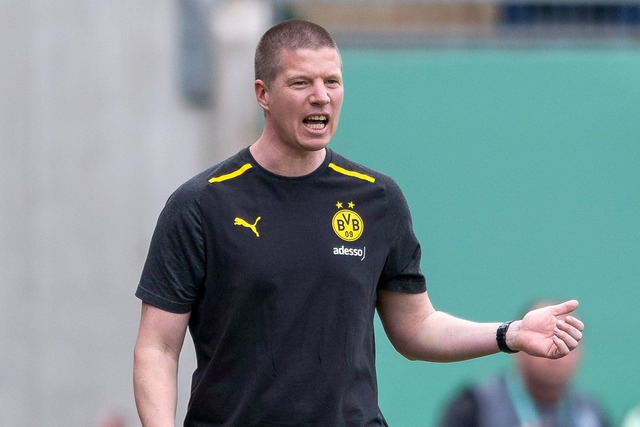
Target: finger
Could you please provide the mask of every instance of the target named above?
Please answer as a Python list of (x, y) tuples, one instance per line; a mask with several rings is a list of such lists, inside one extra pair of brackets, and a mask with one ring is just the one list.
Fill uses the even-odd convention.
[[(584, 329), (584, 325), (577, 319), (573, 317), (574, 321), (568, 323), (566, 318), (565, 321), (559, 320), (556, 325), (556, 329), (563, 331), (572, 337), (577, 342), (581, 340), (583, 336), (582, 330)], [(572, 323), (577, 323), (576, 326)]]
[(558, 338), (563, 341), (569, 350), (576, 348), (582, 336), (581, 332), (574, 328), (560, 322), (554, 331), (554, 336)]
[(554, 358), (559, 358), (564, 356), (568, 354), (571, 350), (563, 340), (557, 336), (553, 336), (552, 338), (556, 348), (556, 350), (555, 354), (551, 355)]
[(553, 311), (555, 316), (569, 314), (577, 309), (579, 304), (577, 300), (569, 300), (562, 303), (553, 306)]
[(566, 323), (572, 326), (578, 330), (582, 332), (584, 331), (584, 323), (577, 318), (573, 316), (567, 316), (564, 320)]

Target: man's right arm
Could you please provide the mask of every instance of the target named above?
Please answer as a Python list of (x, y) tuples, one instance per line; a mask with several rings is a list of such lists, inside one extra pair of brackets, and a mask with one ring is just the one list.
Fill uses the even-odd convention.
[(190, 313), (180, 314), (168, 312), (143, 302), (139, 329), (134, 351), (134, 390), (136, 405), (141, 422), (144, 427), (154, 427), (175, 426), (175, 420), (177, 396), (177, 377), (179, 356), (184, 340), (189, 320)]

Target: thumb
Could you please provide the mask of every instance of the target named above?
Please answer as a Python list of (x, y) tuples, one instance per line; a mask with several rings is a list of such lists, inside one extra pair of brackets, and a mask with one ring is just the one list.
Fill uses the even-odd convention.
[(555, 316), (568, 314), (574, 311), (578, 308), (579, 304), (578, 300), (569, 300), (562, 303), (556, 305), (552, 307), (552, 311)]

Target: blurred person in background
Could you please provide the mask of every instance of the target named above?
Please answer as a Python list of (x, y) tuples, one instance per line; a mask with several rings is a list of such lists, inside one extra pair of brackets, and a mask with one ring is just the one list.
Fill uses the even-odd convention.
[[(610, 425), (608, 418), (592, 398), (575, 390), (572, 384), (581, 359), (582, 348), (578, 348), (562, 359), (547, 359), (532, 356), (523, 352), (514, 355), (513, 366), (502, 375), (482, 381), (475, 385), (465, 388), (448, 403), (439, 427), (606, 427)], [(531, 309), (542, 307), (554, 302), (546, 300), (541, 300), (532, 305)]]
[(178, 360), (187, 329), (191, 334), (198, 359), (184, 426), (383, 426), (387, 424), (378, 406), (378, 390), (375, 366), (374, 316), (377, 309), (386, 332), (396, 349), (408, 359), (448, 362), (519, 350), (542, 357), (561, 358), (577, 347), (585, 325), (571, 314), (579, 305), (575, 299), (533, 311), (517, 321), (481, 323), (461, 319), (434, 309), (426, 291), (426, 281), (420, 269), (421, 250), (413, 229), (407, 202), (397, 184), (389, 177), (343, 157), (327, 147), (337, 128), (344, 94), (341, 56), (333, 38), (321, 26), (295, 19), (274, 26), (263, 35), (256, 48), (254, 91), (265, 118), (263, 132), (255, 143), (186, 182), (169, 199), (158, 220), (136, 294), (142, 301), (141, 317), (134, 352), (134, 391), (138, 413), (144, 426), (171, 426), (175, 424)]
[(640, 427), (640, 404), (634, 408), (627, 413), (621, 426), (622, 427)]

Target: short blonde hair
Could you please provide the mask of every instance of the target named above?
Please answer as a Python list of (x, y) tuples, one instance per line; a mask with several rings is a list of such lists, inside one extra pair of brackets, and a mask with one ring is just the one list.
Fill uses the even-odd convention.
[(300, 49), (316, 49), (329, 48), (334, 49), (339, 53), (337, 44), (327, 30), (317, 24), (303, 20), (294, 19), (281, 22), (268, 30), (261, 38), (257, 46), (254, 59), (255, 79), (261, 80), (268, 86), (274, 81), (281, 67), (281, 49), (293, 51)]

